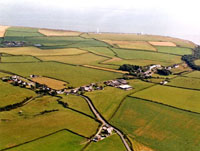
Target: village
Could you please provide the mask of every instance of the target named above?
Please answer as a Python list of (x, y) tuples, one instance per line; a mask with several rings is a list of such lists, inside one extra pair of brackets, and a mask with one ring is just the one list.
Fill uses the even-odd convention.
[(30, 89), (34, 91), (39, 94), (47, 94), (53, 96), (60, 95), (58, 94), (63, 94), (67, 95), (72, 94), (76, 95), (77, 94), (82, 94), (86, 92), (89, 92), (97, 90), (103, 90), (105, 86), (109, 86), (117, 88), (124, 90), (131, 90), (132, 88), (132, 86), (128, 85), (128, 82), (124, 79), (109, 80), (104, 82), (100, 85), (97, 83), (92, 83), (88, 85), (82, 86), (75, 88), (65, 88), (60, 90), (56, 90), (49, 87), (47, 85), (38, 83), (31, 80), (32, 78), (39, 77), (38, 75), (30, 75), (30, 79), (26, 78), (16, 75), (12, 75), (14, 76), (9, 76), (1, 78), (2, 81), (7, 82), (13, 85), (14, 86), (18, 86), (22, 88), (25, 88)]

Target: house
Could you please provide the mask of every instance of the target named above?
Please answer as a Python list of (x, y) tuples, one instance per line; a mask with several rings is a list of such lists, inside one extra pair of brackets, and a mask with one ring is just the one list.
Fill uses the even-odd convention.
[(124, 79), (117, 79), (118, 82), (122, 84), (128, 84), (128, 82)]
[(132, 88), (132, 86), (125, 84), (127, 85), (120, 85), (119, 88), (125, 90), (131, 90)]
[(39, 44), (34, 44), (35, 47), (41, 47), (43, 45)]
[(168, 81), (163, 81), (159, 83), (162, 85), (164, 85), (168, 83)]

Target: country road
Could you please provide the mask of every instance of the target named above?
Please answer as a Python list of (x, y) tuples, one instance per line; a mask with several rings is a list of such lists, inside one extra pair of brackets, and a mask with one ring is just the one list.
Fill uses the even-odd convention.
[(95, 115), (99, 121), (102, 121), (100, 122), (104, 125), (106, 125), (113, 128), (113, 129), (120, 137), (127, 150), (128, 151), (133, 151), (128, 144), (122, 132), (120, 131), (116, 128), (109, 124), (102, 116), (95, 107), (89, 97), (83, 95), (79, 95), (86, 100), (92, 111)]

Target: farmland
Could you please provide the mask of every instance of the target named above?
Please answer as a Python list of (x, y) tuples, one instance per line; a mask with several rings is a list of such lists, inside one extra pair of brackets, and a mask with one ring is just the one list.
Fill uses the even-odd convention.
[[(41, 151), (103, 151), (191, 151), (197, 151), (200, 147), (200, 103), (199, 99), (200, 95), (200, 72), (192, 69), (180, 58), (184, 55), (188, 55), (193, 53), (193, 49), (196, 45), (192, 42), (176, 38), (162, 36), (138, 34), (90, 33), (83, 33), (75, 31), (43, 29), (23, 27), (10, 27), (0, 26), (0, 139), (0, 151)], [(151, 69), (150, 77), (144, 77), (135, 75), (130, 73), (126, 70), (119, 70), (119, 67), (125, 64), (129, 64), (129, 67), (145, 66), (140, 68), (142, 74)], [(171, 71), (171, 75), (163, 75), (158, 72), (161, 68)], [(26, 103), (18, 104), (24, 100), (28, 100)], [(162, 66), (149, 69), (155, 65)], [(199, 65), (199, 59), (194, 62)], [(22, 42), (22, 46), (17, 44)], [(161, 82), (168, 82), (164, 84)]]
[(198, 114), (195, 114), (186, 112), (150, 102), (128, 97), (124, 102), (117, 113), (111, 121), (111, 123), (115, 125), (122, 130), (128, 135), (132, 138), (137, 140), (143, 144), (150, 147), (154, 150), (161, 150), (159, 151), (171, 150), (171, 151), (175, 149), (176, 151), (189, 150), (197, 150), (200, 146), (199, 141), (200, 137), (199, 132), (200, 126), (200, 119)]
[(199, 91), (184, 89), (172, 87), (162, 86), (158, 85), (134, 94), (132, 96), (157, 102), (168, 105), (173, 106), (178, 108), (187, 110), (200, 113), (200, 107), (199, 109), (200, 104), (199, 99), (200, 95)]
[[(54, 62), (39, 62), (35, 63), (19, 63), (15, 64), (15, 63), (4, 64), (0, 64), (0, 70), (12, 71), (12, 72), (25, 77), (29, 77), (32, 74), (55, 78), (56, 79), (68, 82), (70, 83), (68, 84), (75, 87), (80, 86), (94, 82), (109, 80), (115, 78), (119, 78), (123, 75), (119, 73), (117, 73), (104, 71), (100, 70), (77, 66), (70, 65)], [(79, 78), (80, 76), (81, 74), (81, 78)]]

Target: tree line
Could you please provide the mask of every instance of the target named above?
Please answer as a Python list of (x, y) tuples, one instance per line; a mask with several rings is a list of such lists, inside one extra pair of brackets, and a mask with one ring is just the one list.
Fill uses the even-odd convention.
[(188, 65), (190, 67), (195, 70), (199, 70), (200, 72), (200, 66), (195, 64), (195, 62), (194, 61), (198, 59), (200, 59), (200, 46), (197, 46), (197, 47), (193, 49), (193, 54), (191, 55), (186, 55), (182, 56), (182, 60), (186, 62)]

